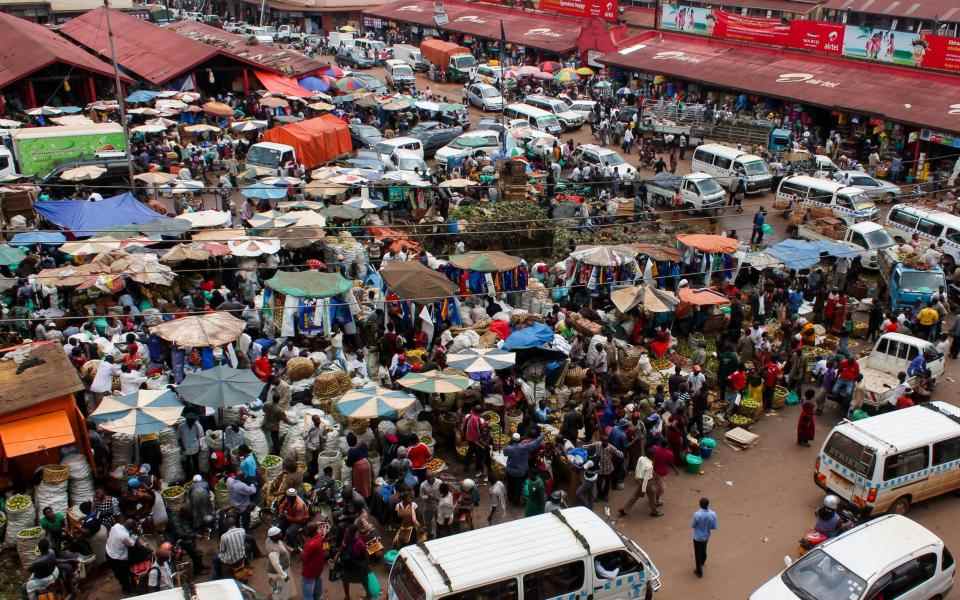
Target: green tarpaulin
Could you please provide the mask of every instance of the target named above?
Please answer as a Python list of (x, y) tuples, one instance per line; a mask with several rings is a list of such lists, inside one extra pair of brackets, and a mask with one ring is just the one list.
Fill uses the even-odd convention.
[(266, 281), (266, 285), (277, 292), (296, 297), (317, 298), (332, 297), (348, 291), (352, 286), (352, 282), (346, 279), (337, 273), (326, 273), (314, 271), (306, 271), (302, 272), (277, 272), (274, 277)]

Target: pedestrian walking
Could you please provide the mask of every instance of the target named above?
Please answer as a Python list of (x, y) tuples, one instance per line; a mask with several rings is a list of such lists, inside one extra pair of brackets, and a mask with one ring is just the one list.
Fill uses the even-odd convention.
[(751, 244), (761, 244), (763, 240), (766, 214), (765, 208), (761, 206), (754, 215), (753, 220), (753, 227), (751, 237)]
[(717, 529), (718, 525), (717, 514), (709, 508), (709, 499), (704, 497), (700, 499), (699, 504), (700, 508), (694, 513), (691, 524), (693, 535), (693, 539), (695, 562), (695, 574), (699, 577), (703, 577), (703, 568), (707, 560), (707, 547), (712, 531)]

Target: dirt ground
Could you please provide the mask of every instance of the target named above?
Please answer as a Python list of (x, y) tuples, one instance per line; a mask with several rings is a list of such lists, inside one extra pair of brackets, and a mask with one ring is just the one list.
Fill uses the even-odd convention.
[[(784, 554), (795, 554), (799, 537), (814, 523), (813, 513), (823, 496), (812, 480), (813, 464), (823, 438), (839, 417), (832, 405), (817, 421), (817, 437), (812, 448), (800, 447), (794, 442), (798, 410), (795, 406), (766, 416), (753, 429), (761, 438), (756, 448), (739, 452), (721, 443), (699, 475), (670, 475), (666, 481), (664, 517), (650, 518), (639, 502), (631, 516), (615, 523), (648, 551), (662, 573), (664, 587), (657, 597), (668, 599), (726, 600), (745, 597), (782, 568)], [(719, 517), (719, 527), (710, 543), (705, 577), (699, 580), (693, 573), (690, 519), (700, 497), (708, 496)], [(960, 548), (960, 530), (954, 523), (960, 512), (955, 496), (947, 496), (915, 506), (909, 515), (942, 537), (953, 550)], [(748, 197), (743, 215), (725, 215), (720, 222), (725, 229), (738, 228), (742, 237), (749, 234), (752, 215), (760, 204), (769, 207), (772, 195)], [(103, 572), (92, 582), (85, 583), (83, 600), (112, 600), (119, 596), (118, 586), (109, 572)], [(952, 360), (934, 398), (956, 403), (955, 383), (960, 371)], [(609, 507), (613, 516), (635, 486), (628, 478), (626, 490), (613, 492)], [(263, 560), (258, 560), (253, 586), (265, 595), (267, 588)], [(434, 93), (446, 94), (451, 100), (459, 99), (462, 87), (431, 84)], [(324, 583), (330, 600), (344, 598), (339, 584)], [(579, 143), (593, 142), (588, 125), (572, 135)], [(775, 216), (770, 220), (780, 238), (786, 222)], [(299, 559), (295, 559), (295, 596), (299, 598)], [(211, 545), (203, 551), (207, 565), (216, 549)], [(480, 526), (486, 513), (483, 507), (477, 510), (476, 522)], [(356, 585), (350, 598), (364, 597)], [(689, 164), (681, 164), (680, 173), (689, 171)], [(384, 572), (380, 570), (380, 580), (386, 590)], [(265, 527), (256, 532), (262, 542)], [(471, 108), (474, 120), (482, 114)], [(370, 72), (383, 76), (378, 68)]]

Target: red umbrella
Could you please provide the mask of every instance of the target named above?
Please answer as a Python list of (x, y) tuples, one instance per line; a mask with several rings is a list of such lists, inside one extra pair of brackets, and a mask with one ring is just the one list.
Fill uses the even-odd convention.
[(345, 73), (341, 68), (331, 65), (322, 71), (322, 75), (323, 75), (335, 78), (339, 78), (344, 77)]
[(546, 61), (540, 64), (540, 70), (542, 71), (552, 73), (563, 68), (563, 65), (558, 62), (554, 61)]

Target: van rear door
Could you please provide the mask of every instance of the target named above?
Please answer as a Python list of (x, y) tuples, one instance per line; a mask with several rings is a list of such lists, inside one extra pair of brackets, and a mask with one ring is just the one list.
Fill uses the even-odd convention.
[(819, 458), (819, 476), (823, 476), (822, 485), (851, 504), (857, 504), (855, 499), (859, 498), (861, 502), (869, 496), (873, 481), (876, 464), (876, 454), (874, 449), (861, 443), (840, 431), (834, 431), (827, 441)]

